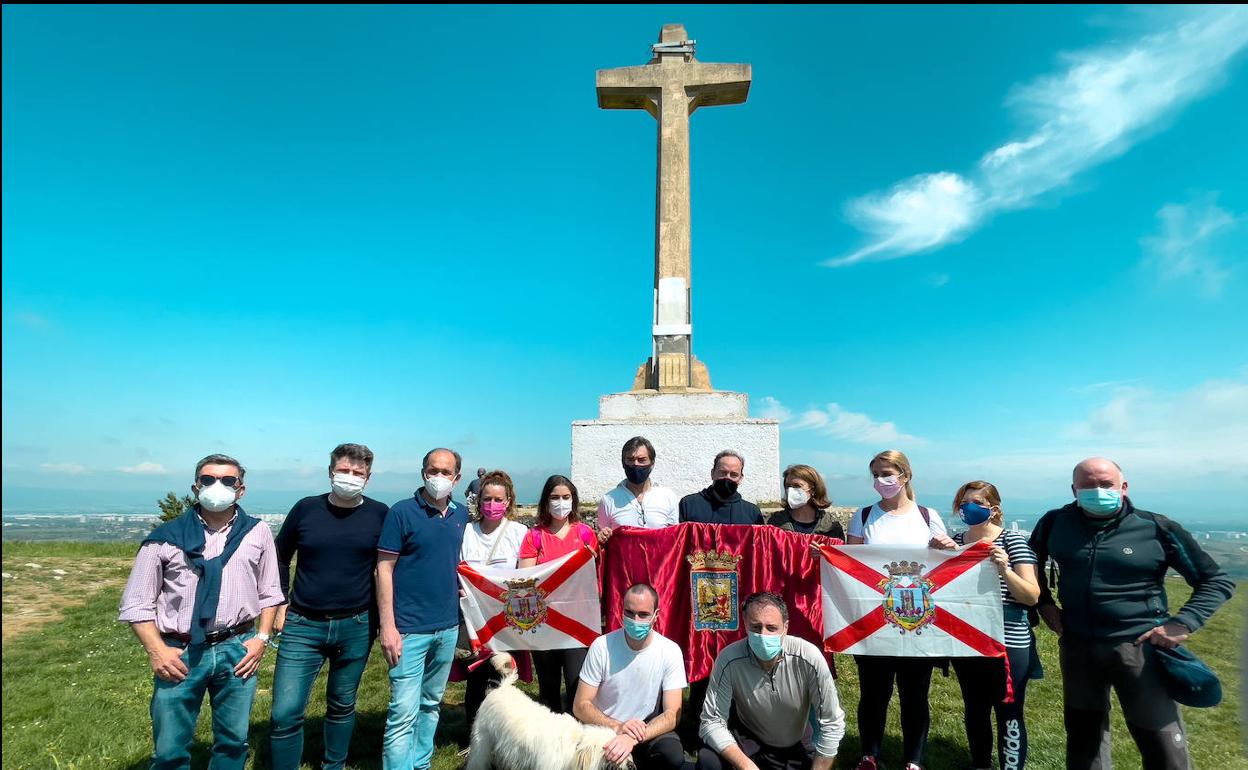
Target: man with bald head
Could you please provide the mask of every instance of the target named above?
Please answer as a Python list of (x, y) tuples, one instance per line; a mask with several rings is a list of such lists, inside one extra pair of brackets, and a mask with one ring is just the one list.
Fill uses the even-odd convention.
[[(1176, 647), (1202, 626), (1231, 595), (1234, 583), (1183, 528), (1167, 517), (1137, 508), (1128, 496), (1128, 485), (1119, 464), (1104, 458), (1088, 458), (1075, 467), (1071, 487), (1075, 501), (1043, 515), (1029, 541), (1042, 566), (1051, 557), (1060, 569), (1059, 609), (1040, 570), (1041, 597), (1037, 606), (1047, 625), (1059, 635), (1067, 742), (1067, 767), (1071, 770), (1101, 770), (1109, 767), (1108, 753), (1101, 750), (1109, 729), (1110, 687), (1116, 691), (1127, 725), (1139, 749), (1144, 769), (1188, 770), (1187, 737), (1177, 704), (1167, 693), (1155, 647)], [(1171, 614), (1164, 584), (1166, 571), (1175, 568), (1194, 590), (1187, 604)]]
[(391, 697), (383, 742), (383, 769), (388, 770), (424, 770), (430, 767), (441, 700), (449, 676), (458, 634), (459, 613), (457, 567), (468, 517), (467, 508), (451, 499), (451, 490), (460, 478), (462, 461), (459, 453), (441, 447), (428, 452), (422, 462), (423, 485), (414, 495), (393, 505), (385, 517), (377, 547), (376, 587), (382, 648), (389, 667)]

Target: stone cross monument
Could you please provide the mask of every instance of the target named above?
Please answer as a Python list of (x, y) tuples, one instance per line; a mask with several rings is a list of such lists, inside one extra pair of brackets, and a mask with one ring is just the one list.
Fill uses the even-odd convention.
[(598, 105), (605, 109), (644, 109), (658, 120), (658, 167), (656, 201), (655, 307), (653, 325), (653, 356), (639, 369), (633, 390), (654, 389), (662, 391), (711, 390), (705, 367), (696, 363), (691, 350), (691, 249), (689, 120), (693, 112), (700, 107), (745, 103), (752, 77), (749, 64), (708, 64), (694, 59), (695, 41), (688, 39), (683, 25), (672, 24), (663, 26), (658, 43), (652, 46), (653, 57), (647, 65), (601, 70), (597, 73)]
[(780, 500), (778, 421), (749, 418), (747, 394), (712, 390), (706, 368), (691, 355), (691, 254), (689, 117), (698, 107), (744, 103), (752, 78), (749, 64), (706, 64), (694, 59), (694, 45), (681, 25), (665, 25), (648, 64), (597, 72), (598, 104), (604, 109), (644, 109), (659, 121), (654, 288), (653, 347), (651, 358), (638, 369), (631, 391), (600, 396), (599, 419), (572, 422), (572, 478), (583, 500), (596, 500), (621, 480), (620, 451), (624, 441), (639, 434), (653, 441), (657, 455), (652, 480), (684, 495), (709, 486), (712, 460), (720, 449), (736, 449), (746, 460), (741, 495), (757, 503)]

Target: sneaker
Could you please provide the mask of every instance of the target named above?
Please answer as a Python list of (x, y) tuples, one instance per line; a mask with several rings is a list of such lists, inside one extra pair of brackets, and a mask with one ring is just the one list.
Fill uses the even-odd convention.
[(856, 768), (856, 770), (881, 770), (877, 759), (873, 756), (863, 756)]
[(904, 770), (923, 770), (920, 766), (914, 763), (907, 763), (904, 768)]

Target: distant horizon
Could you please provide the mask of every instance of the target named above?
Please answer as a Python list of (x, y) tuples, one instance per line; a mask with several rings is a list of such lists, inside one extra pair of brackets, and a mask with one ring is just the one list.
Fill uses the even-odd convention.
[[(159, 512), (156, 502), (171, 490), (180, 495), (189, 493), (189, 489), (179, 490), (167, 489), (161, 493), (145, 490), (74, 490), (6, 487), (3, 491), (3, 503), (0, 507), (0, 515), (9, 516), (26, 514), (55, 516), (96, 515), (155, 515)], [(323, 494), (329, 490), (273, 490), (249, 491), (242, 501), (243, 509), (256, 514), (285, 514), (302, 497)], [(1141, 507), (1169, 517), (1185, 525), (1189, 523), (1239, 525), (1226, 531), (1248, 531), (1248, 516), (1241, 512), (1192, 511), (1186, 507), (1174, 508), (1148, 503), (1136, 503)], [(1005, 520), (1033, 523), (1046, 511), (1066, 504), (1071, 500), (1054, 497), (1045, 499), (1007, 501)], [(365, 494), (388, 505), (410, 496), (415, 490), (365, 488)], [(919, 503), (935, 508), (946, 522), (956, 529), (964, 526), (950, 515), (947, 505), (933, 505), (933, 501), (920, 497)], [(865, 496), (859, 500), (833, 500), (833, 506), (860, 508), (876, 501)], [(539, 489), (528, 495), (518, 489), (518, 505), (535, 505)], [(461, 483), (453, 492), (454, 499), (462, 500), (465, 484)]]

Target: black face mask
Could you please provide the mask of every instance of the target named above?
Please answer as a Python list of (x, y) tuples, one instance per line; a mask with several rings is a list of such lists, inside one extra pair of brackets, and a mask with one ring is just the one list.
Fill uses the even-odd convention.
[(720, 499), (725, 500), (730, 499), (737, 491), (739, 483), (728, 478), (721, 478), (713, 481), (712, 488), (714, 492)]
[(638, 485), (645, 483), (649, 477), (653, 468), (653, 465), (640, 466), (624, 464), (623, 468), (627, 479), (630, 483)]

